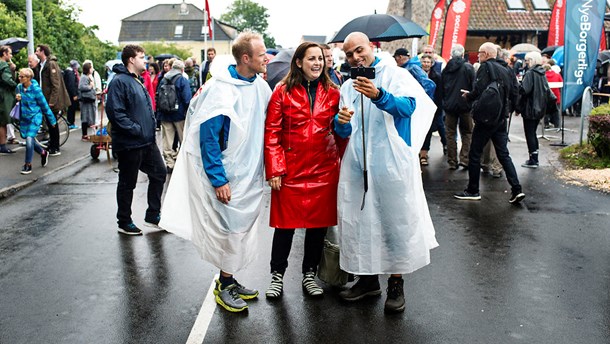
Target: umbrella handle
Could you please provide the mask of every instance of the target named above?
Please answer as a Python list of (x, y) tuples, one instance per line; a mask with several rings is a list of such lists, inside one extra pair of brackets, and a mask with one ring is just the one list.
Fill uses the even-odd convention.
[(367, 156), (365, 139), (364, 118), (364, 108), (363, 110), (364, 97), (362, 93), (360, 94), (361, 110), (361, 125), (362, 137), (363, 159), (363, 169), (364, 189), (363, 198), (361, 208), (362, 211), (364, 207), (366, 194), (368, 190), (368, 179), (367, 162), (366, 158)]

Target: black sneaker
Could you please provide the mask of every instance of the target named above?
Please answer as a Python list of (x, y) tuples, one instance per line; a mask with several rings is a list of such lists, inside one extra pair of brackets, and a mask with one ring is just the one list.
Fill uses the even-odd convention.
[(368, 296), (375, 296), (381, 294), (381, 290), (377, 274), (371, 276), (360, 276), (358, 281), (350, 288), (339, 293), (339, 295), (343, 300), (350, 301), (356, 301)]
[(471, 193), (466, 190), (465, 190), (462, 192), (454, 194), (454, 198), (462, 200), (480, 200), (481, 198), (480, 194), (478, 193)]
[(133, 223), (130, 223), (126, 225), (119, 225), (118, 232), (123, 234), (135, 236), (136, 235), (142, 235), (142, 231)]
[(41, 154), (41, 164), (43, 167), (47, 166), (48, 162), (48, 156), (49, 154), (47, 150), (43, 150)]
[(398, 278), (390, 277), (388, 280), (387, 294), (387, 298), (385, 304), (384, 311), (390, 313), (397, 313), (405, 311), (404, 286), (404, 281), (402, 278)]
[(510, 199), (509, 198), (509, 203), (513, 204), (517, 204), (521, 202), (525, 197), (525, 194), (522, 192), (513, 192)]
[(22, 169), (20, 173), (24, 175), (29, 174), (32, 172), (32, 166), (30, 165), (25, 164), (22, 168)]
[(527, 168), (531, 168), (534, 169), (539, 167), (539, 163), (534, 161), (530, 159), (520, 166)]
[(54, 149), (50, 149), (48, 153), (50, 157), (51, 156), (57, 156), (61, 155), (61, 153), (59, 149), (53, 150)]
[(150, 218), (145, 218), (145, 225), (149, 227), (156, 228), (160, 228), (158, 225), (160, 221), (160, 215), (159, 213), (156, 217)]

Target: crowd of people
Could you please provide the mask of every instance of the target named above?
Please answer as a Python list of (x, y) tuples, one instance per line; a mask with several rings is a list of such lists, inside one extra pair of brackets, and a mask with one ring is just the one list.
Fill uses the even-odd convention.
[[(146, 226), (164, 229), (193, 241), (202, 257), (220, 269), (214, 292), (216, 302), (231, 313), (248, 309), (247, 300), (258, 297), (259, 292), (238, 283), (234, 275), (242, 271), (255, 259), (259, 228), (274, 227), (270, 256), (270, 283), (264, 295), (269, 299), (281, 297), (295, 230), (305, 230), (304, 254), (301, 269), (303, 290), (308, 296), (319, 297), (325, 292), (316, 279), (328, 227), (338, 226), (341, 244), (340, 263), (343, 270), (358, 277), (356, 283), (338, 295), (348, 302), (382, 294), (378, 275), (389, 275), (385, 311), (402, 312), (405, 308), (403, 276), (430, 264), (430, 250), (438, 246), (422, 183), (421, 166), (428, 166), (432, 134), (438, 131), (449, 170), (468, 169), (469, 179), (466, 189), (453, 195), (460, 200), (480, 200), (479, 181), (481, 170), (499, 178), (503, 170), (511, 187), (510, 203), (520, 203), (525, 197), (508, 149), (508, 116), (514, 112), (522, 118), (530, 158), (522, 166), (535, 169), (539, 163), (536, 129), (541, 119), (547, 117), (546, 123), (557, 126), (557, 98), (546, 82), (559, 80), (548, 63), (538, 52), (525, 55), (526, 72), (519, 83), (506, 51), (489, 42), (480, 46), (475, 67), (466, 60), (464, 46), (454, 45), (449, 62), (436, 55), (432, 46), (426, 46), (421, 55), (412, 57), (407, 48), (396, 49), (393, 60), (376, 58), (373, 45), (364, 33), (355, 32), (347, 36), (342, 47), (349, 66), (374, 69), (374, 76), (349, 78), (334, 67), (331, 46), (304, 41), (294, 52), (287, 75), (272, 90), (263, 78), (269, 61), (261, 35), (247, 31), (240, 34), (231, 46), (235, 64), (215, 63), (216, 49), (207, 49), (207, 61), (202, 68), (192, 59), (147, 60), (143, 47), (129, 44), (122, 49), (122, 63), (113, 65), (107, 91), (106, 112), (111, 125), (112, 148), (118, 159), (117, 210), (118, 232), (127, 235), (142, 235), (142, 231), (133, 221), (131, 207), (139, 170), (148, 175), (147, 207), (144, 220)], [(101, 78), (88, 59), (81, 64), (75, 60), (62, 72), (47, 45), (39, 45), (29, 59), (29, 68), (19, 69), (16, 83), (10, 47), (0, 47), (0, 89), (3, 101), (0, 105), (0, 153), (13, 153), (6, 145), (10, 111), (16, 100), (21, 104), (20, 135), (27, 140), (23, 174), (30, 173), (33, 151), (40, 153), (42, 166), (47, 165), (48, 157), (60, 154), (56, 118), (64, 110), (72, 129), (79, 106), (83, 141), (89, 141), (88, 128), (97, 122), (98, 102), (102, 93)], [(472, 112), (492, 83), (499, 84), (501, 115), (492, 122), (478, 121)], [(47, 151), (33, 139), (44, 117), (51, 135)], [(262, 224), (264, 180), (272, 190), (269, 224)], [(172, 176), (163, 203), (161, 198), (168, 174)], [(161, 130), (161, 150), (156, 143), (156, 131)]]

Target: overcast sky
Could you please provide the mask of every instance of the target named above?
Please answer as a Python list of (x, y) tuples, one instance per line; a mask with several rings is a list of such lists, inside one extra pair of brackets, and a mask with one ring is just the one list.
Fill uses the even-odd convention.
[[(331, 40), (331, 36), (350, 20), (360, 16), (375, 13), (386, 13), (388, 0), (373, 1), (369, 0), (312, 0), (294, 1), (268, 0), (254, 0), (259, 4), (267, 8), (270, 16), (268, 32), (276, 39), (276, 43), (286, 48), (298, 45), (301, 35), (322, 35)], [(96, 33), (100, 39), (117, 44), (122, 19), (125, 18), (158, 4), (182, 3), (178, 0), (160, 1), (156, 0), (66, 0), (66, 2), (75, 4), (82, 9), (79, 21), (87, 26), (97, 25), (100, 29)], [(233, 0), (209, 0), (210, 11), (213, 18), (219, 18), (227, 9)], [(199, 1), (186, 1), (200, 8), (204, 7), (205, 0)]]

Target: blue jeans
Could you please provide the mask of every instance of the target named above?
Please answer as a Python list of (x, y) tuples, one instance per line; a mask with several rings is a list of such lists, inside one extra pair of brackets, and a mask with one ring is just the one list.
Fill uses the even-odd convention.
[(506, 120), (504, 119), (501, 123), (494, 127), (489, 127), (477, 124), (475, 124), (472, 136), (472, 140), (470, 148), (468, 169), (469, 175), (469, 180), (467, 190), (470, 193), (479, 193), (479, 182), (481, 170), (481, 158), (483, 150), (488, 141), (491, 140), (496, 151), (497, 158), (505, 171), (507, 180), (511, 187), (513, 194), (523, 191), (519, 182), (518, 177), (507, 147), (508, 137)]
[(43, 148), (37, 141), (36, 142), (34, 137), (26, 137), (26, 149), (25, 162), (26, 164), (30, 164), (32, 162), (34, 149), (37, 153), (41, 154), (43, 152)]

